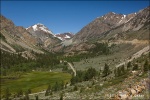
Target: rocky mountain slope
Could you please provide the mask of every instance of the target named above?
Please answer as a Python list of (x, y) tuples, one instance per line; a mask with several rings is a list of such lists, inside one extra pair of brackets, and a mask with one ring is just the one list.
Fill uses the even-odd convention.
[[(73, 41), (74, 42), (82, 42), (91, 40), (96, 39), (107, 39), (121, 35), (124, 35), (123, 32), (127, 32), (127, 33), (132, 31), (133, 32), (138, 31), (142, 28), (145, 27), (145, 28), (147, 27), (150, 20), (150, 16), (149, 11), (150, 7), (148, 7), (144, 9), (139, 11), (139, 12), (126, 15), (122, 14), (117, 14), (113, 12), (111, 12), (103, 16), (97, 18), (93, 21), (83, 28), (74, 36)], [(104, 37), (108, 36), (107, 37), (107, 38)], [(131, 32), (130, 34), (132, 34)]]
[(38, 41), (37, 41), (40, 46), (42, 46), (46, 47), (46, 48), (50, 46), (51, 47), (60, 42), (62, 41), (56, 37), (52, 32), (53, 31), (50, 31), (47, 27), (42, 24), (38, 23), (39, 24), (36, 24), (30, 27), (26, 28), (27, 31), (31, 34), (33, 34), (31, 35), (38, 39)]
[(1, 15), (1, 20), (0, 25), (1, 25), (0, 29), (1, 41), (1, 49), (9, 52), (18, 52), (28, 50), (40, 53), (44, 53), (36, 46), (37, 42), (37, 39), (34, 37), (28, 32), (27, 32), (25, 28), (19, 26), (15, 26), (13, 22), (10, 20)]
[(15, 52), (32, 51), (39, 53), (43, 53), (44, 52), (40, 49), (46, 49), (44, 50), (50, 51), (50, 47), (51, 48), (57, 44), (61, 43), (61, 40), (54, 35), (47, 27), (42, 24), (39, 23), (27, 28), (26, 29), (20, 26), (15, 26), (13, 22), (10, 20), (1, 15), (1, 31), (0, 35), (1, 41), (1, 49), (5, 51), (13, 53)]

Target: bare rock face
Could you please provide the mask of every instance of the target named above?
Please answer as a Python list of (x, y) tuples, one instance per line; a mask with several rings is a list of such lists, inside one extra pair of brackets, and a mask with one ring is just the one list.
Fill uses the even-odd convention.
[(144, 9), (139, 11), (136, 15), (136, 16), (132, 18), (129, 22), (124, 25), (123, 30), (124, 31), (126, 31), (132, 29), (133, 31), (137, 31), (145, 25), (149, 23), (150, 21), (150, 12), (149, 14), (150, 7), (148, 7)]
[(47, 47), (51, 46), (55, 46), (54, 45), (61, 42), (61, 40), (56, 37), (52, 32), (53, 31), (50, 31), (47, 27), (42, 24), (38, 23), (39, 24), (36, 24), (30, 27), (26, 28), (27, 31), (36, 38), (38, 39), (37, 43), (41, 46)]
[[(7, 51), (6, 49), (8, 48), (1, 48), (4, 47), (12, 47), (14, 49), (23, 48), (21, 49), (28, 50), (33, 50), (33, 51), (41, 53), (42, 51), (34, 49), (36, 44), (37, 39), (35, 38), (27, 31), (26, 30), (25, 28), (19, 26), (19, 27), (14, 25), (14, 23), (10, 20), (1, 15), (1, 24), (0, 22), (1, 26), (1, 30), (0, 28), (1, 33), (0, 34), (4, 36), (5, 37), (5, 41), (3, 40), (2, 40), (4, 43), (2, 47), (0, 48)], [(8, 51), (11, 51), (9, 48)]]
[(126, 15), (122, 14), (117, 14), (113, 12), (111, 12), (103, 16), (97, 18), (93, 21), (81, 29), (73, 38), (73, 42), (77, 43), (79, 42), (83, 42), (99, 38), (103, 37), (101, 36), (103, 35), (107, 33), (107, 34), (111, 34), (110, 30), (117, 30), (116, 33), (120, 33), (132, 30), (134, 31), (138, 31), (140, 29), (146, 24), (148, 24), (150, 19), (148, 18), (150, 18), (149, 13), (149, 9), (150, 7), (148, 7), (144, 9), (139, 11), (138, 13), (134, 13)]

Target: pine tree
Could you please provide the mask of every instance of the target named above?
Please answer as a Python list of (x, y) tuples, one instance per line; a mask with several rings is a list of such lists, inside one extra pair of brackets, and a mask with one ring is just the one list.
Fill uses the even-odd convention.
[(61, 89), (64, 89), (64, 82), (62, 81), (60, 85), (61, 85)]
[(59, 86), (57, 81), (54, 86), (54, 91), (58, 91), (59, 90)]
[(117, 69), (117, 76), (118, 78), (121, 74), (121, 71), (119, 66)]
[(117, 77), (117, 69), (115, 67), (114, 72), (115, 77)]
[(109, 66), (105, 63), (104, 69), (102, 73), (103, 73), (103, 77), (107, 76), (109, 74), (110, 70), (109, 71)]
[(76, 91), (78, 90), (78, 87), (75, 85), (73, 90)]
[(125, 72), (124, 65), (122, 65), (120, 69), (121, 69), (121, 74), (123, 75)]
[(6, 100), (9, 100), (10, 94), (9, 88), (6, 88), (5, 94)]
[(131, 69), (134, 70), (138, 70), (138, 64), (134, 64), (133, 68)]
[(31, 89), (28, 89), (27, 93), (28, 91), (28, 94), (31, 94)]
[(38, 95), (36, 95), (35, 98), (35, 100), (38, 100)]
[(131, 62), (128, 62), (127, 67), (127, 69), (131, 68)]
[(61, 93), (60, 96), (60, 100), (63, 100), (63, 93)]
[(25, 93), (25, 100), (29, 100), (29, 95), (27, 94), (29, 94), (27, 90)]
[(23, 93), (22, 89), (21, 88), (17, 93), (17, 95), (18, 97), (24, 94)]
[(48, 96), (50, 94), (51, 90), (51, 85), (48, 85), (48, 87), (45, 93), (45, 96)]
[(143, 67), (144, 67), (143, 70), (144, 72), (148, 71), (148, 66), (149, 68), (148, 63), (148, 61), (146, 60)]

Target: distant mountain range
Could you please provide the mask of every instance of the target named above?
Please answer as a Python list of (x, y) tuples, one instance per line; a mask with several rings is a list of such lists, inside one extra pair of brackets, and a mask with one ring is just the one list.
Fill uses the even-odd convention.
[[(1, 27), (1, 31), (0, 35), (1, 43), (1, 50), (3, 50), (9, 52), (17, 52), (28, 51), (28, 50), (40, 53), (44, 53), (45, 50), (51, 52), (58, 52), (62, 51), (66, 52), (79, 51), (86, 51), (86, 50), (94, 47), (94, 46), (93, 42), (100, 41), (111, 41), (123, 39), (124, 40), (134, 40), (132, 39), (148, 40), (149, 38), (149, 31), (150, 15), (149, 13), (150, 7), (141, 10), (136, 13), (132, 13), (127, 15), (121, 14), (117, 14), (113, 12), (103, 15), (105, 16), (98, 17), (90, 23), (81, 29), (78, 33), (74, 34), (69, 32), (59, 34), (55, 34), (49, 29), (44, 25), (39, 23), (34, 25), (27, 28), (24, 28), (20, 26), (15, 26), (13, 22), (10, 20), (1, 15), (1, 23), (0, 21)], [(66, 46), (65, 48), (63, 47)]]
[(59, 39), (63, 41), (68, 40), (72, 38), (73, 38), (74, 34), (70, 32), (66, 33), (62, 33), (54, 35), (59, 38)]

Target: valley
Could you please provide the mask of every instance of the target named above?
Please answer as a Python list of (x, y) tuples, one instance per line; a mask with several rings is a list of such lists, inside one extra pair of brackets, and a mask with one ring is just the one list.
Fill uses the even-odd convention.
[(150, 50), (149, 46), (150, 41), (149, 38), (150, 34), (149, 30), (150, 16), (149, 11), (150, 7), (147, 7), (137, 12), (126, 15), (122, 14), (117, 14), (113, 12), (110, 12), (104, 15), (105, 16), (98, 17), (92, 21), (78, 32), (74, 34), (70, 32), (66, 32), (58, 34), (55, 34), (48, 28), (43, 24), (39, 23), (30, 26), (26, 28), (20, 26), (16, 26), (11, 20), (6, 18), (5, 16), (1, 15), (0, 30), (0, 39), (1, 43), (0, 45), (1, 55), (0, 59), (1, 63), (0, 76), (1, 83), (0, 85), (1, 89), (0, 96), (1, 100), (69, 100), (71, 99), (76, 100), (78, 99), (83, 100), (96, 99), (124, 100), (130, 99), (135, 100), (148, 100), (150, 97)]

